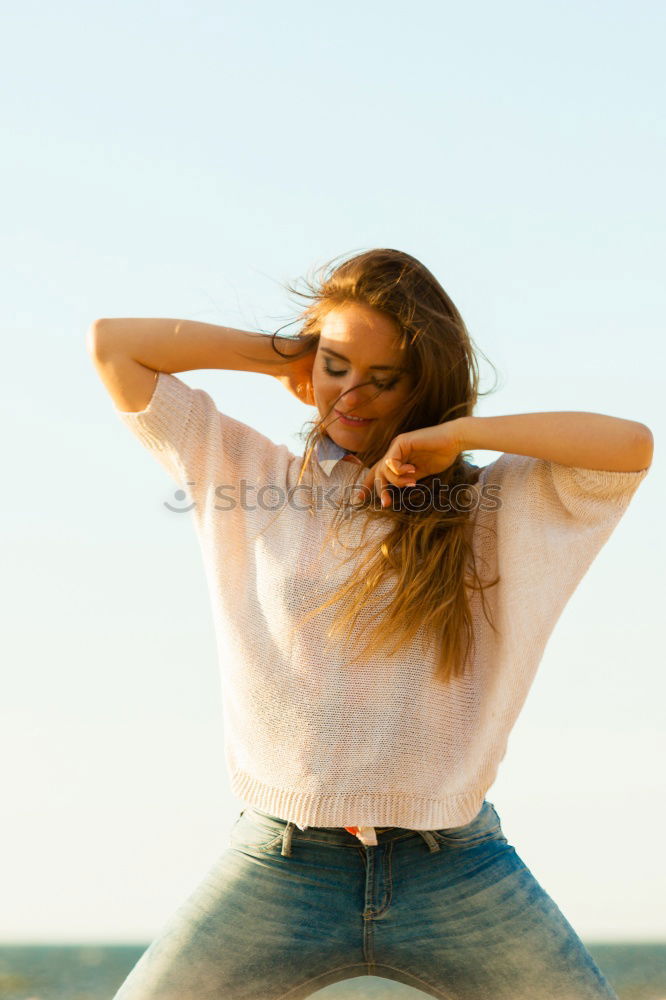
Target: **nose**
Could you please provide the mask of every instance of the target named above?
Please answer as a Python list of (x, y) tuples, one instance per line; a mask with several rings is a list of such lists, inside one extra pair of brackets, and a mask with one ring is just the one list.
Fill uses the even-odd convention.
[(340, 407), (344, 411), (363, 406), (370, 398), (372, 394), (372, 386), (368, 385), (360, 385), (357, 381), (342, 389), (338, 402)]

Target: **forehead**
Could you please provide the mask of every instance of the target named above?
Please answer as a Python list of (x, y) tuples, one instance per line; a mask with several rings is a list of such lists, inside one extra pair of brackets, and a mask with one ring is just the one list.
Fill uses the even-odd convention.
[(369, 307), (354, 303), (332, 309), (324, 317), (320, 326), (320, 346), (324, 348), (329, 347), (335, 350), (341, 347), (346, 354), (352, 351), (359, 357), (376, 356), (379, 351), (388, 363), (395, 360), (404, 361), (404, 347), (400, 346), (400, 332), (396, 323), (389, 317)]

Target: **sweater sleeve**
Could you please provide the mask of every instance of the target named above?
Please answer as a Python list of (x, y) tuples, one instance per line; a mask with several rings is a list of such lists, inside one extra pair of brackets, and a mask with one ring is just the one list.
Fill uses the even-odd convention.
[(566, 466), (555, 462), (526, 456), (505, 453), (480, 471), (478, 483), (481, 510), (492, 511), (479, 515), (482, 522), (494, 532), (497, 569), (504, 581), (505, 609), (509, 628), (521, 629), (521, 637), (527, 641), (528, 633), (544, 642), (572, 594), (619, 522), (650, 468), (637, 471), (608, 471)]
[(179, 486), (194, 486), (193, 493), (228, 484), (234, 486), (242, 475), (257, 467), (272, 468), (277, 452), (288, 454), (285, 445), (277, 445), (255, 429), (219, 411), (212, 397), (203, 389), (194, 389), (172, 374), (159, 372), (151, 399), (143, 410), (134, 412), (115, 410), (121, 420)]

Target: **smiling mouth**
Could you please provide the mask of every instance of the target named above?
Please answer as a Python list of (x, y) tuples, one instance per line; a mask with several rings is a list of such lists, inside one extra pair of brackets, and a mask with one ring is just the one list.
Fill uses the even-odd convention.
[(361, 418), (348, 416), (336, 409), (334, 412), (343, 424), (351, 426), (363, 426), (368, 424), (376, 418)]

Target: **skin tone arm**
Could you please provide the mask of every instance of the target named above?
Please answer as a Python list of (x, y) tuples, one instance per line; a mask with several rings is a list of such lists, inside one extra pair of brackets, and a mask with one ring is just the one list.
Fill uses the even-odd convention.
[[(134, 411), (143, 409), (151, 398), (158, 372), (170, 374), (199, 369), (222, 369), (272, 375), (303, 403), (311, 403), (311, 379), (312, 357), (308, 356), (291, 362), (282, 361), (273, 348), (271, 336), (195, 321), (163, 318), (113, 318), (96, 320), (86, 332), (86, 345), (97, 370), (114, 402), (121, 410)], [(276, 337), (276, 344), (281, 353), (287, 355), (292, 338)]]
[(641, 471), (651, 465), (653, 453), (653, 434), (643, 423), (597, 413), (569, 411), (485, 417), (465, 417), (399, 435), (394, 439), (385, 455), (358, 483), (361, 493), (359, 499), (368, 499), (368, 492), (375, 488), (384, 507), (391, 501), (386, 485), (406, 486), (421, 478), (446, 470), (461, 451), (481, 449), (531, 456), (573, 467), (622, 472)]
[[(98, 355), (123, 354), (151, 369), (168, 373), (214, 368), (270, 374), (275, 370), (267, 363), (277, 358), (271, 346), (271, 336), (202, 322), (177, 319), (130, 318), (95, 320), (88, 333), (88, 343), (94, 343)], [(278, 338), (278, 342), (285, 341), (289, 342), (289, 338)]]
[(639, 471), (651, 465), (653, 450), (653, 436), (648, 427), (642, 423), (593, 412), (558, 411), (489, 417), (463, 417), (456, 421), (462, 450), (486, 449), (540, 458), (568, 466), (611, 471)]

